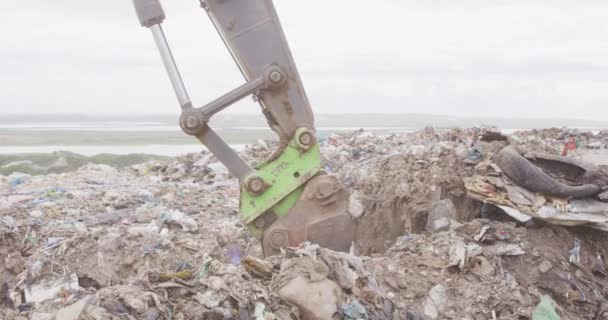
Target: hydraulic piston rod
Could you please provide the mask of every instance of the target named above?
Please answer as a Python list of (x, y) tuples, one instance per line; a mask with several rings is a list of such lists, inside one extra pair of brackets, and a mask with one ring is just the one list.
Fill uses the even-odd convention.
[(165, 15), (159, 0), (134, 0), (134, 5), (141, 25), (150, 29), (153, 33), (154, 39), (171, 82), (182, 110), (191, 106), (191, 102), (174, 59), (161, 25), (165, 18)]
[(191, 102), (176, 64), (167, 41), (162, 28), (160, 24), (151, 25), (150, 29), (152, 32), (157, 46), (164, 64), (180, 105), (183, 110), (192, 106)]

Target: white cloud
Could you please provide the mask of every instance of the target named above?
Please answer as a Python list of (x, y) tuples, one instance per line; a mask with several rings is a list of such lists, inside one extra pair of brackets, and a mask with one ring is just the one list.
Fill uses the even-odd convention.
[[(606, 1), (524, 0), (464, 0), (460, 1), (386, 0), (312, 0), (306, 1), (276, 0), (275, 2), (315, 112), (327, 113), (350, 112), (400, 112), (502, 116), (606, 118), (608, 98), (608, 28), (604, 14), (608, 8)], [(91, 2), (74, 0), (36, 1), (9, 1), (3, 11), (12, 13), (0, 22), (0, 68), (0, 112), (178, 113), (178, 107), (149, 32), (139, 26), (130, 1)], [(198, 104), (203, 104), (241, 84), (243, 80), (211, 24), (196, 1), (165, 1), (164, 6), (168, 17), (164, 27), (192, 98)], [(230, 112), (250, 112), (257, 107), (248, 98)]]

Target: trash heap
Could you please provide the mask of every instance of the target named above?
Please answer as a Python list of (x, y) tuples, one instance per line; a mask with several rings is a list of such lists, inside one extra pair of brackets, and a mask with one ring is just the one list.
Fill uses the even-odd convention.
[[(603, 167), (584, 164), (584, 151), (595, 142), (607, 143), (608, 132), (590, 133), (559, 129), (525, 131), (506, 136), (491, 128), (439, 130), (427, 128), (416, 132), (381, 136), (362, 130), (346, 135), (331, 135), (321, 143), (325, 172), (337, 175), (351, 194), (350, 212), (359, 223), (352, 253), (335, 252), (309, 243), (263, 259), (259, 241), (251, 236), (238, 217), (238, 184), (210, 153), (191, 154), (171, 159), (147, 162), (118, 170), (106, 165), (88, 164), (73, 172), (33, 176), (15, 173), (0, 179), (0, 319), (70, 320), (75, 319), (397, 319), (608, 319), (607, 216)], [(524, 187), (501, 161), (501, 153), (514, 146), (527, 165), (540, 168), (569, 192), (583, 185), (601, 184), (596, 194), (562, 198)], [(240, 153), (249, 162), (259, 163), (272, 154), (276, 143), (261, 141)], [(584, 141), (568, 161), (558, 156), (570, 138)], [(546, 163), (559, 163), (546, 170)]]
[(525, 145), (529, 151), (544, 152), (554, 154), (559, 154), (563, 151), (564, 145), (571, 137), (576, 143), (577, 149), (599, 150), (608, 148), (608, 130), (603, 130), (598, 132), (584, 131), (577, 129), (550, 128), (544, 129), (537, 129), (525, 131), (515, 131), (509, 138), (515, 143)]
[[(488, 161), (477, 166), (473, 177), (464, 179), (469, 196), (484, 202), (493, 204), (515, 219), (523, 223), (528, 223), (534, 218), (554, 224), (569, 226), (575, 226), (582, 225), (599, 230), (608, 231), (608, 205), (605, 191), (600, 187), (608, 185), (608, 174), (598, 167), (579, 164), (569, 159), (561, 159), (552, 156), (531, 154), (532, 161), (545, 162), (554, 166), (566, 164), (565, 168), (558, 168), (555, 173), (555, 179), (548, 174), (540, 177), (545, 179), (535, 181), (535, 170), (540, 174), (546, 173), (540, 169), (532, 170), (518, 183), (513, 181), (509, 176), (499, 165)], [(560, 175), (564, 176), (559, 180), (570, 181), (579, 185), (574, 186), (558, 181)], [(500, 152), (506, 154), (516, 152), (507, 148)], [(522, 161), (526, 161), (523, 156), (517, 155)], [(523, 184), (529, 184), (526, 189)], [(509, 170), (507, 162), (505, 168)], [(581, 171), (572, 173), (576, 169)]]

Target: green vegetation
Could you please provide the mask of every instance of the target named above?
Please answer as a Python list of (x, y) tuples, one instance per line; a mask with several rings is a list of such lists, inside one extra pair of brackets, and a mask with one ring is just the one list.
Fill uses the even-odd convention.
[[(180, 131), (72, 131), (40, 130), (20, 130), (0, 129), (0, 141), (1, 145), (15, 146), (63, 146), (67, 145), (72, 146), (76, 145), (81, 146), (112, 145), (122, 146), (125, 145), (144, 145), (149, 144), (176, 145), (199, 144), (197, 139)], [(275, 139), (276, 135), (269, 129), (267, 130), (218, 130), (218, 134), (229, 143), (234, 144), (250, 144), (255, 142), (259, 139)]]
[(125, 167), (144, 162), (155, 160), (165, 159), (166, 157), (144, 154), (112, 155), (114, 154), (100, 154), (89, 157), (65, 151), (58, 151), (60, 152), (46, 153), (18, 154), (4, 155), (0, 155), (0, 174), (4, 175), (8, 175), (14, 172), (19, 172), (36, 175), (36, 174), (59, 173), (67, 172), (75, 170), (88, 163), (104, 164), (118, 168)]

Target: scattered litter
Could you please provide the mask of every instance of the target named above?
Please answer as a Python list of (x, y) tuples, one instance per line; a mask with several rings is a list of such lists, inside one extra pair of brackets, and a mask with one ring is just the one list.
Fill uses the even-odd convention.
[(327, 274), (327, 267), (319, 262), (314, 262), (308, 258), (289, 262), (285, 266), (281, 268), (281, 273), (274, 279), (272, 285), (275, 291), (281, 298), (298, 307), (304, 319), (330, 319), (337, 311), (338, 300), (342, 293), (341, 288), (334, 282), (326, 278)]
[(240, 264), (242, 259), (245, 254), (244, 250), (238, 245), (232, 245), (228, 247), (227, 251), (227, 255), (229, 258), (231, 263), (235, 265), (236, 265)]
[(501, 209), (507, 214), (514, 218), (517, 221), (525, 223), (533, 219), (532, 218), (532, 217), (514, 208), (509, 207), (505, 206), (497, 206)]
[(444, 285), (438, 284), (432, 288), (429, 292), (429, 294), (424, 306), (424, 314), (432, 319), (437, 319), (442, 313), (445, 309), (447, 305), (448, 301), (448, 290)]
[(258, 258), (250, 256), (248, 256), (243, 259), (242, 263), (245, 268), (249, 274), (256, 277), (267, 278), (271, 278), (273, 274), (273, 266), (268, 262)]
[(161, 282), (169, 281), (175, 279), (188, 280), (192, 278), (193, 276), (193, 271), (191, 270), (183, 270), (185, 271), (173, 272), (167, 272), (159, 273), (158, 275), (154, 275), (153, 278), (156, 279)]
[(541, 301), (535, 310), (532, 316), (532, 320), (560, 320), (559, 316), (556, 312), (553, 304), (556, 303), (548, 296), (543, 296)]
[(482, 240), (486, 234), (486, 232), (491, 228), (487, 225), (485, 225), (481, 227), (479, 234), (478, 234), (473, 237), (474, 240), (478, 242), (482, 242)]
[(521, 247), (515, 244), (509, 244), (502, 243), (494, 245), (482, 247), (482, 251), (484, 256), (489, 257), (501, 256), (505, 255), (512, 256), (523, 255), (525, 252), (521, 248)]
[(44, 280), (42, 280), (35, 284), (29, 285), (24, 285), (22, 289), (25, 299), (22, 303), (39, 303), (46, 300), (58, 298), (61, 292), (72, 292), (79, 289), (78, 276), (74, 273), (63, 277), (54, 277)]
[(37, 219), (38, 219), (44, 216), (44, 213), (38, 210), (35, 210), (29, 213), (30, 217)]
[(552, 267), (552, 264), (548, 261), (544, 260), (539, 266), (539, 270), (541, 273), (545, 273), (549, 271)]
[(53, 248), (61, 243), (61, 242), (66, 239), (63, 237), (49, 237), (47, 240), (47, 249), (49, 249)]
[(54, 314), (48, 313), (42, 313), (36, 312), (32, 314), (31, 319), (32, 320), (52, 320), (55, 316)]
[(464, 160), (464, 164), (465, 163), (469, 165), (473, 165), (477, 164), (482, 161), (483, 154), (476, 148), (472, 148), (468, 151), (467, 156)]
[(464, 270), (467, 262), (470, 258), (480, 255), (482, 253), (482, 249), (479, 245), (473, 244), (466, 245), (464, 241), (460, 240), (456, 240), (450, 248), (449, 253), (449, 262), (448, 267), (457, 266), (460, 270)]
[(213, 290), (208, 290), (203, 293), (197, 293), (195, 297), (196, 300), (201, 304), (208, 308), (214, 308), (219, 306), (220, 304), (226, 297), (222, 296)]
[(157, 223), (153, 221), (149, 222), (151, 223), (145, 224), (137, 224), (130, 226), (127, 230), (127, 232), (131, 235), (141, 235), (143, 236), (148, 235), (152, 235), (160, 233), (161, 230)]
[(9, 186), (13, 187), (26, 183), (31, 177), (30, 175), (16, 172), (7, 177)]
[(0, 221), (5, 229), (8, 231), (6, 232), (16, 232), (18, 227), (17, 222), (15, 219), (10, 216), (5, 216), (1, 218)]
[(261, 302), (257, 302), (255, 305), (254, 314), (254, 320), (271, 320), (278, 319), (271, 311), (267, 311), (266, 305), (265, 304)]
[(360, 302), (355, 298), (353, 301), (345, 305), (340, 308), (340, 313), (344, 318), (346, 320), (365, 320), (369, 319), (368, 316), (367, 311), (364, 306), (360, 304)]
[(348, 212), (354, 219), (358, 219), (359, 218), (363, 215), (364, 211), (364, 209), (363, 205), (359, 199), (357, 194), (351, 194), (349, 198)]
[(78, 320), (83, 312), (90, 299), (93, 296), (87, 296), (72, 304), (59, 310), (55, 315), (55, 319), (70, 320)]
[(581, 246), (579, 238), (574, 240), (574, 245), (573, 249), (569, 250), (569, 262), (577, 264), (581, 263), (580, 262), (581, 250)]
[(180, 225), (184, 231), (195, 231), (198, 227), (198, 226), (195, 220), (184, 213), (180, 211), (176, 210), (170, 210), (165, 212), (161, 215), (161, 219), (169, 223), (174, 223)]
[(457, 214), (456, 209), (453, 204), (449, 199), (445, 199), (434, 203), (429, 212), (427, 220), (426, 230), (433, 233), (438, 232), (449, 230), (450, 226), (450, 219), (455, 218)]

